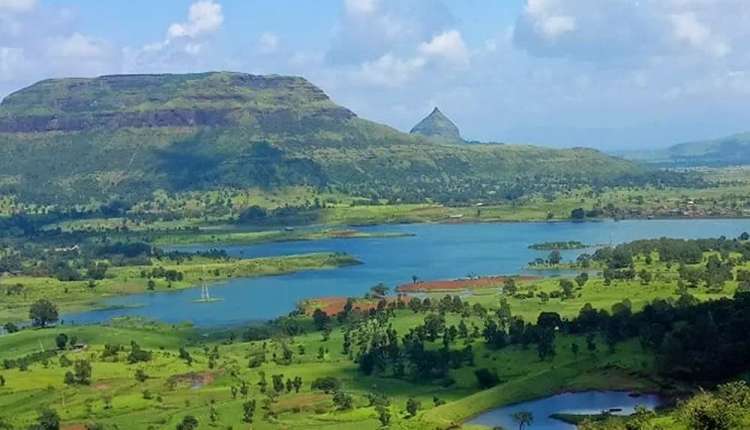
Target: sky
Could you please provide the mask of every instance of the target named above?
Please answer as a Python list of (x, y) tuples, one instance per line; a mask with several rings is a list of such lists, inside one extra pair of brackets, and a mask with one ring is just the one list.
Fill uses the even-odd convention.
[(260, 74), (300, 75), (322, 88), (337, 102), (364, 117), (407, 131), (436, 106), (453, 119), (466, 139), (563, 147), (590, 146), (607, 150), (644, 150), (750, 130), (750, 1), (744, 0), (126, 0), (0, 0), (0, 97), (43, 79), (127, 73), (173, 73), (226, 70)]

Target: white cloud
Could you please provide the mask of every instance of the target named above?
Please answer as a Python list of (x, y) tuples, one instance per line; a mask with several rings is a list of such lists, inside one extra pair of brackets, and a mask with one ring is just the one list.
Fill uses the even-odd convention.
[(76, 32), (69, 36), (56, 38), (50, 41), (48, 48), (48, 54), (52, 57), (64, 58), (68, 60), (87, 59), (96, 59), (109, 55), (110, 48), (105, 42), (91, 38)]
[(186, 37), (189, 38), (197, 38), (215, 32), (221, 28), (224, 18), (221, 5), (211, 0), (201, 0), (190, 5), (187, 22), (171, 24), (168, 29), (168, 39), (174, 39)]
[(259, 49), (261, 53), (266, 54), (270, 54), (276, 52), (278, 49), (280, 44), (280, 40), (279, 36), (274, 33), (268, 32), (264, 32), (259, 39)]
[(372, 85), (390, 87), (398, 87), (410, 81), (414, 76), (418, 72), (425, 66), (425, 60), (422, 58), (402, 59), (388, 53), (374, 61), (363, 63), (356, 75), (357, 80)]
[(422, 55), (429, 57), (437, 58), (446, 61), (452, 65), (459, 67), (468, 67), (470, 55), (460, 32), (456, 30), (450, 30), (434, 36), (429, 42), (421, 43), (418, 49)]
[(0, 0), (0, 12), (17, 13), (23, 13), (28, 12), (32, 10), (36, 7), (36, 0)]
[(672, 25), (675, 38), (679, 41), (684, 42), (692, 47), (706, 52), (717, 57), (724, 57), (731, 51), (730, 47), (722, 41), (715, 38), (710, 28), (700, 22), (697, 16), (694, 12), (685, 12), (670, 15), (670, 21)]
[(576, 19), (572, 16), (559, 14), (558, 9), (558, 2), (554, 0), (528, 0), (524, 13), (528, 15), (533, 22), (538, 31), (540, 31), (543, 37), (550, 39), (555, 39), (561, 35), (576, 30)]
[(415, 48), (421, 43), (429, 40), (434, 35), (454, 28), (455, 20), (449, 9), (444, 5), (442, 0), (343, 0), (344, 12), (334, 30), (333, 41), (327, 53), (327, 61), (333, 65), (356, 65), (377, 60), (389, 53), (401, 57), (412, 56)]
[(222, 5), (212, 0), (201, 0), (193, 3), (189, 7), (187, 21), (169, 24), (164, 40), (147, 44), (139, 48), (127, 47), (123, 49), (124, 65), (125, 72), (162, 72), (166, 71), (177, 72), (195, 69), (205, 66), (207, 57), (219, 57), (219, 53), (211, 49), (207, 49), (213, 35), (221, 29), (224, 22)]
[(344, 5), (347, 13), (353, 15), (368, 15), (372, 14), (376, 11), (378, 4), (378, 0), (345, 0)]
[(16, 77), (17, 74), (22, 67), (25, 61), (23, 49), (19, 48), (0, 47), (0, 81), (9, 81)]

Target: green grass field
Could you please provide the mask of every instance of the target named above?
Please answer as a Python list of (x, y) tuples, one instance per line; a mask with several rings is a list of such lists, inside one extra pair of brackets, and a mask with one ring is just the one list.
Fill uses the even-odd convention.
[[(259, 407), (253, 428), (343, 428), (376, 429), (380, 426), (373, 408), (367, 406), (366, 395), (374, 391), (390, 398), (394, 428), (418, 428), (455, 423), (493, 406), (534, 397), (566, 389), (610, 388), (655, 389), (655, 385), (647, 379), (651, 366), (650, 358), (636, 345), (628, 343), (619, 346), (616, 354), (601, 352), (595, 355), (583, 354), (575, 358), (566, 346), (579, 339), (564, 336), (558, 339), (558, 355), (551, 361), (539, 361), (534, 351), (512, 347), (497, 351), (487, 350), (476, 341), (476, 368), (492, 368), (506, 382), (496, 388), (480, 391), (470, 367), (450, 372), (456, 383), (448, 387), (427, 383), (423, 384), (387, 378), (361, 376), (353, 363), (340, 353), (342, 332), (335, 329), (328, 341), (323, 341), (319, 332), (267, 342), (267, 355), (280, 354), (284, 342), (296, 352), (304, 349), (305, 355), (296, 353), (292, 363), (284, 365), (268, 362), (253, 370), (247, 367), (248, 354), (263, 349), (262, 342), (222, 343), (201, 342), (193, 329), (167, 326), (116, 323), (105, 327), (63, 327), (45, 330), (29, 330), (0, 338), (0, 360), (17, 357), (43, 349), (54, 349), (54, 337), (61, 331), (89, 345), (84, 351), (60, 353), (45, 363), (34, 363), (25, 372), (14, 369), (0, 372), (8, 382), (0, 391), (0, 414), (19, 426), (31, 424), (41, 406), (54, 407), (69, 425), (95, 421), (124, 428), (174, 428), (183, 415), (192, 414), (208, 427), (210, 404), (215, 400), (218, 411), (217, 426), (243, 428), (248, 424), (241, 422), (243, 397), (232, 398), (231, 387), (245, 381), (251, 386), (248, 398), (257, 399)], [(282, 393), (267, 408), (274, 414), (266, 419), (260, 405), (265, 399), (257, 386), (260, 370), (268, 375), (283, 374), (287, 377), (301, 377), (304, 383), (299, 393)], [(343, 389), (354, 396), (355, 409), (337, 412), (329, 395), (310, 389), (310, 382), (322, 376), (333, 376), (342, 381)], [(117, 361), (100, 359), (104, 343), (128, 345), (132, 339), (155, 353), (152, 361), (144, 364), (127, 364), (124, 351), (118, 355)], [(92, 385), (80, 387), (66, 386), (63, 382), (67, 368), (58, 363), (61, 355), (71, 360), (86, 359), (93, 363)], [(425, 410), (413, 419), (405, 418), (404, 405), (410, 396), (420, 400)], [(219, 348), (219, 358), (214, 369), (210, 369), (203, 345)], [(190, 366), (177, 357), (177, 348), (187, 346), (195, 361)], [(411, 325), (410, 311), (400, 311), (396, 322), (402, 329)], [(134, 376), (137, 369), (145, 371), (150, 378), (142, 384)], [(435, 396), (449, 403), (438, 407), (432, 405)], [(321, 347), (329, 349), (322, 357), (316, 353)]]
[[(498, 406), (569, 390), (606, 389), (659, 390), (663, 382), (656, 375), (653, 358), (636, 340), (619, 343), (611, 353), (599, 337), (597, 352), (572, 353), (571, 343), (584, 344), (583, 338), (567, 335), (557, 336), (555, 358), (541, 361), (534, 350), (513, 346), (491, 351), (480, 339), (457, 342), (474, 347), (475, 364), (449, 371), (453, 383), (406, 381), (390, 377), (364, 376), (347, 356), (342, 355), (343, 328), (334, 328), (327, 340), (316, 330), (295, 336), (278, 336), (266, 341), (242, 342), (223, 333), (202, 333), (194, 328), (123, 319), (104, 326), (26, 330), (0, 338), (0, 360), (15, 359), (43, 350), (55, 350), (55, 336), (61, 332), (88, 345), (84, 350), (57, 352), (53, 358), (30, 364), (27, 370), (12, 369), (0, 370), (6, 384), (0, 390), (0, 414), (20, 428), (30, 424), (41, 406), (54, 407), (71, 428), (92, 421), (119, 428), (174, 428), (184, 415), (194, 415), (203, 427), (244, 428), (242, 403), (252, 398), (258, 402), (253, 428), (380, 429), (377, 412), (367, 401), (368, 392), (382, 394), (390, 400), (391, 427), (398, 429), (450, 428), (479, 413)], [(674, 297), (676, 269), (653, 263), (655, 277), (651, 284), (621, 281), (605, 287), (600, 278), (593, 278), (570, 300), (508, 297), (513, 313), (533, 322), (541, 310), (558, 312), (564, 316), (574, 316), (585, 303), (604, 309), (627, 298), (636, 310), (655, 298)], [(342, 390), (353, 396), (353, 409), (337, 411), (331, 395), (310, 388), (312, 380), (329, 375), (341, 380)], [(67, 386), (63, 379), (69, 369), (59, 359), (64, 355), (68, 360), (90, 359), (94, 370), (90, 386)], [(265, 372), (270, 387), (272, 375), (283, 374), (285, 378), (301, 377), (304, 383), (299, 393), (284, 391), (269, 397), (259, 391), (260, 371)], [(390, 324), (401, 334), (422, 323), (425, 314), (399, 309)], [(152, 361), (129, 365), (125, 359), (131, 339), (154, 353)], [(484, 367), (495, 371), (503, 383), (490, 389), (480, 390), (473, 371)], [(480, 303), (491, 309), (497, 308), (501, 295), (494, 289), (484, 289), (466, 299), (471, 303)], [(519, 292), (551, 292), (559, 288), (555, 278), (519, 285)], [(705, 299), (731, 295), (736, 285), (730, 281), (722, 291), (692, 290), (693, 295)], [(423, 407), (416, 417), (408, 418), (404, 408), (409, 397), (419, 400)], [(125, 346), (115, 359), (101, 357), (105, 343)], [(258, 367), (249, 368), (247, 360), (265, 350), (266, 361)], [(186, 347), (194, 361), (189, 365), (177, 355), (179, 347)], [(231, 392), (244, 381), (250, 388), (246, 398)], [(458, 314), (446, 314), (446, 325), (455, 325), (462, 319)], [(277, 360), (286, 348), (294, 352), (289, 363)], [(136, 382), (134, 374), (140, 368), (150, 377), (144, 382)], [(482, 324), (478, 316), (464, 318), (467, 324)], [(218, 356), (211, 365), (209, 353), (218, 347)], [(675, 423), (668, 415), (657, 420)], [(447, 403), (436, 406), (435, 397)]]

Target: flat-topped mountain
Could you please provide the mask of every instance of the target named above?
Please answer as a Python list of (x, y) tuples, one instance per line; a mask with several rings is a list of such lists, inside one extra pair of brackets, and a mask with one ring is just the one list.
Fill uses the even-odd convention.
[(653, 170), (588, 149), (557, 150), (517, 145), (457, 145), (423, 136), (460, 137), (454, 125), (436, 110), (413, 135), (366, 120), (335, 104), (324, 92), (303, 78), (219, 72), (213, 73), (103, 76), (98, 78), (45, 80), (7, 96), (0, 104), (0, 194), (13, 195), (24, 201), (70, 203), (104, 202), (116, 198), (132, 200), (151, 197), (156, 190), (178, 192), (230, 187), (260, 187), (270, 189), (290, 185), (325, 187), (349, 194), (402, 201), (438, 200), (443, 202), (512, 198), (536, 191), (581, 184), (607, 185), (626, 181), (630, 184), (656, 180)]
[(118, 75), (87, 79), (45, 80), (7, 96), (0, 105), (0, 132), (84, 131), (97, 128), (152, 127), (208, 127), (250, 125), (265, 129), (273, 129), (280, 124), (287, 126), (292, 123), (315, 125), (319, 121), (339, 121), (355, 117), (352, 112), (333, 103), (323, 91), (299, 77), (270, 76), (258, 76), (236, 73), (204, 73), (180, 75)]
[(436, 106), (433, 111), (416, 125), (412, 129), (410, 133), (443, 140), (449, 142), (463, 142), (459, 129), (447, 116), (445, 116)]

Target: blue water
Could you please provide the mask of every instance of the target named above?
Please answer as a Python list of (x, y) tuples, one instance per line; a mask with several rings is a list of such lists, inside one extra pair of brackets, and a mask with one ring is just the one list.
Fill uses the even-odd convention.
[(636, 406), (640, 405), (652, 410), (662, 404), (661, 397), (654, 395), (642, 395), (635, 398), (626, 392), (610, 391), (590, 391), (578, 393), (566, 393), (500, 408), (484, 413), (471, 420), (468, 424), (476, 424), (491, 427), (499, 426), (506, 429), (513, 429), (518, 428), (518, 424), (513, 421), (512, 414), (522, 411), (531, 412), (533, 416), (533, 422), (528, 430), (575, 430), (576, 426), (572, 425), (550, 418), (550, 414), (561, 413), (584, 415), (597, 414), (610, 409), (621, 409), (614, 413), (620, 415), (629, 415), (633, 413)]
[[(527, 263), (538, 257), (545, 257), (549, 252), (529, 250), (528, 246), (538, 242), (576, 240), (589, 244), (619, 243), (642, 238), (671, 237), (691, 238), (727, 236), (736, 237), (745, 231), (750, 231), (750, 220), (644, 220), (571, 223), (436, 224), (389, 225), (361, 228), (366, 231), (401, 232), (415, 234), (410, 237), (374, 239), (336, 239), (222, 247), (231, 255), (248, 258), (262, 256), (285, 255), (324, 251), (346, 252), (365, 264), (331, 270), (303, 272), (281, 276), (234, 280), (212, 284), (212, 296), (221, 297), (224, 301), (207, 304), (194, 303), (200, 296), (200, 289), (150, 293), (114, 298), (107, 301), (106, 305), (120, 308), (65, 315), (65, 322), (92, 323), (105, 321), (115, 316), (134, 315), (170, 322), (190, 322), (203, 327), (227, 325), (250, 321), (264, 321), (292, 311), (296, 303), (305, 298), (328, 296), (360, 296), (380, 281), (391, 287), (410, 282), (413, 274), (424, 280), (461, 278), (470, 275), (522, 274)], [(566, 260), (575, 258), (581, 251), (574, 250), (561, 253)], [(183, 250), (206, 249), (211, 247), (198, 246), (182, 247)]]

